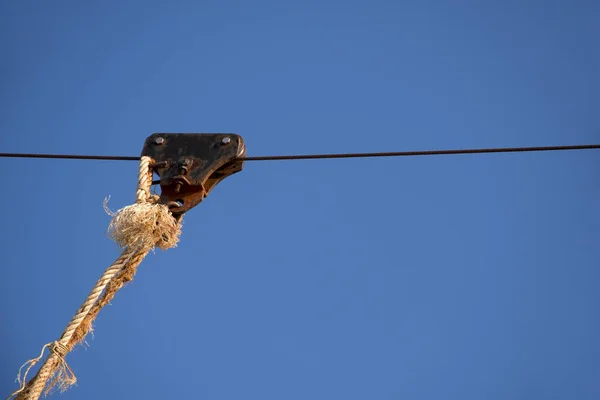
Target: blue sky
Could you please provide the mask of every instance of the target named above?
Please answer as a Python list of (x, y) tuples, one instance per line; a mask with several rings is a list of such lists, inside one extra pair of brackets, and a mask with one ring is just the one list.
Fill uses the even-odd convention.
[[(80, 383), (58, 399), (164, 399), (181, 397), (203, 399), (596, 399), (600, 397), (599, 241), (600, 237), (600, 154), (596, 151), (572, 152), (246, 163), (245, 170), (221, 183), (203, 204), (187, 213), (180, 247), (147, 257), (134, 280), (101, 312), (88, 348), (78, 347), (67, 359)], [(138, 155), (146, 137), (154, 132), (236, 132), (244, 137), (250, 155), (600, 143), (600, 3), (596, 1), (309, 1), (39, 2), (25, 1), (0, 3), (1, 88), (0, 151)], [(136, 162), (2, 159), (0, 306), (2, 353), (0, 390), (8, 395), (19, 366), (60, 334), (101, 273), (119, 253), (105, 233), (109, 220), (101, 204), (109, 194), (113, 210), (133, 202), (136, 179)]]

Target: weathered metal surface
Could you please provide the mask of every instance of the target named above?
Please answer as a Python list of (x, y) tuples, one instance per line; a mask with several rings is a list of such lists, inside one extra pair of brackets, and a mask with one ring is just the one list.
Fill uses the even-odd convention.
[(155, 133), (147, 138), (141, 156), (148, 156), (155, 160), (154, 170), (160, 178), (161, 193), (160, 202), (168, 205), (174, 216), (178, 218), (184, 213), (200, 203), (218, 183), (227, 177), (241, 171), (243, 167), (243, 160), (246, 150), (242, 137), (236, 134), (224, 133)]

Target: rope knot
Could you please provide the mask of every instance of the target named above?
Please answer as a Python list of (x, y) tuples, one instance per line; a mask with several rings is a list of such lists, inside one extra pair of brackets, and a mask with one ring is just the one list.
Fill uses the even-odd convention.
[(112, 218), (108, 230), (109, 236), (123, 249), (131, 249), (138, 248), (142, 251), (156, 247), (165, 250), (176, 246), (181, 232), (181, 224), (175, 219), (166, 205), (158, 203), (159, 197), (150, 193), (150, 189), (152, 182), (151, 158), (145, 156), (141, 159), (138, 177), (138, 187), (136, 193), (136, 202), (113, 213), (107, 206), (107, 200), (105, 200), (105, 210)]
[(69, 351), (68, 347), (62, 344), (57, 341), (56, 341), (54, 342), (53, 342), (50, 348), (53, 353), (54, 353), (61, 358), (64, 358)]

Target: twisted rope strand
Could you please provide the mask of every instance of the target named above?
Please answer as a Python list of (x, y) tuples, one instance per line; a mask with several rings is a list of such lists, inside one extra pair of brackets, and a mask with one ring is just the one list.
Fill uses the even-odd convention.
[[(60, 385), (64, 390), (76, 382), (76, 378), (64, 360), (66, 353), (70, 352), (76, 343), (71, 340), (77, 330), (81, 336), (81, 328), (83, 322), (102, 292), (107, 286), (115, 275), (128, 263), (135, 252), (127, 250), (121, 254), (113, 264), (109, 267), (98, 281), (94, 288), (84, 303), (78, 310), (57, 342), (60, 346), (64, 346), (62, 351), (56, 351), (58, 346), (51, 347), (51, 352), (46, 360), (36, 375), (31, 379), (27, 385), (23, 385), (20, 390), (12, 394), (11, 397), (19, 393), (15, 400), (37, 400), (44, 390), (47, 385), (46, 394), (48, 394), (56, 385)], [(87, 334), (91, 326), (91, 322), (85, 332)], [(138, 263), (142, 262), (143, 257), (141, 257)], [(60, 369), (61, 365), (65, 368), (61, 371)], [(61, 380), (64, 380), (64, 385), (61, 385)], [(100, 286), (100, 290), (96, 289)], [(35, 362), (29, 366), (33, 366)], [(63, 372), (64, 374), (56, 373)], [(85, 335), (84, 333), (81, 340)]]
[[(59, 340), (53, 343), (46, 344), (42, 349), (40, 356), (27, 362), (20, 368), (18, 380), (21, 385), (19, 389), (9, 396), (9, 400), (17, 395), (16, 400), (37, 400), (46, 386), (46, 395), (58, 384), (62, 390), (75, 383), (76, 379), (73, 373), (66, 363), (65, 356), (76, 344), (82, 341), (90, 330), (92, 323), (102, 307), (109, 303), (120, 288), (134, 276), (138, 266), (153, 246), (146, 243), (141, 243), (136, 249), (128, 245), (122, 253), (108, 269), (103, 274), (65, 329)], [(157, 201), (151, 197), (150, 189), (152, 180), (152, 171), (149, 166), (152, 161), (151, 157), (142, 157), (140, 161), (136, 194), (136, 204), (142, 204)], [(36, 375), (26, 384), (26, 376), (29, 371), (36, 363), (40, 361), (46, 348), (50, 348), (50, 354)], [(21, 379), (21, 371), (26, 365), (28, 366)]]

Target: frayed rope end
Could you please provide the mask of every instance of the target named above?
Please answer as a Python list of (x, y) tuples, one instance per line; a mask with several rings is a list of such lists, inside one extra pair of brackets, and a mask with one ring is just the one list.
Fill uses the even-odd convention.
[(104, 200), (104, 208), (108, 215), (112, 216), (108, 231), (108, 236), (116, 242), (121, 249), (132, 248), (140, 246), (144, 248), (151, 249), (157, 247), (163, 250), (176, 247), (181, 233), (181, 223), (174, 218), (166, 205), (153, 202), (141, 203), (136, 203), (125, 207), (113, 213), (108, 207), (108, 203), (110, 196)]
[[(7, 399), (8, 400), (15, 398), (18, 394), (23, 394), (26, 388), (27, 376), (32, 367), (33, 367), (41, 360), (46, 349), (47, 348), (58, 357), (58, 361), (59, 365), (57, 370), (51, 378), (51, 382), (44, 392), (46, 396), (50, 393), (54, 387), (58, 387), (61, 393), (65, 392), (68, 388), (76, 383), (77, 379), (73, 372), (66, 362), (65, 357), (68, 352), (68, 348), (56, 341), (47, 344), (43, 346), (40, 355), (36, 358), (29, 360), (20, 367), (16, 380), (20, 384), (20, 388), (11, 394)], [(26, 367), (27, 367), (24, 373), (21, 371)]]
[(76, 385), (77, 379), (73, 372), (66, 362), (64, 357), (60, 357), (59, 361), (59, 365), (54, 375), (50, 378), (50, 382), (44, 392), (44, 395), (47, 396), (56, 388), (62, 393), (66, 392), (71, 386)]

